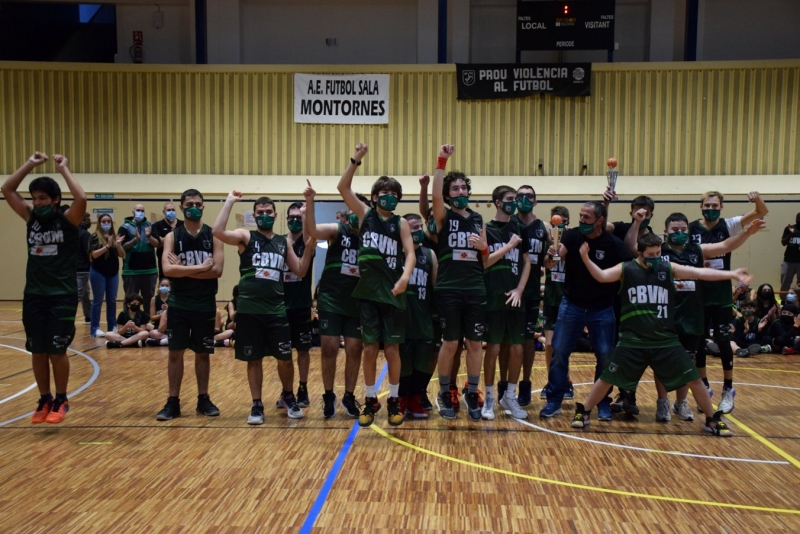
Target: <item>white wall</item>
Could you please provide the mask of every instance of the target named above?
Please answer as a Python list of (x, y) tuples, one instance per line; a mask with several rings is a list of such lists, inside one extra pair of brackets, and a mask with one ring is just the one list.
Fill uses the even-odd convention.
[(160, 10), (164, 13), (164, 26), (160, 29), (153, 28), (153, 14), (156, 10), (155, 1), (153, 5), (116, 5), (118, 51), (116, 63), (133, 63), (129, 53), (129, 48), (133, 45), (132, 32), (139, 30), (143, 32), (144, 43), (143, 48), (144, 63), (168, 63), (178, 64), (191, 62), (191, 57), (189, 45), (190, 23), (190, 17), (189, 6), (161, 6)]
[(241, 39), (240, 0), (212, 0), (207, 3), (207, 60), (209, 64), (241, 64)]

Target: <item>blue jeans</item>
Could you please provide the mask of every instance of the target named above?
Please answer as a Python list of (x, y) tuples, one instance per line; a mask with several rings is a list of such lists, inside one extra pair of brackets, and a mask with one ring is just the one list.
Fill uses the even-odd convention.
[(553, 352), (548, 378), (547, 401), (561, 403), (568, 386), (569, 358), (578, 340), (582, 336), (583, 328), (587, 326), (596, 357), (595, 380), (599, 377), (607, 364), (614, 347), (615, 333), (615, 318), (612, 306), (596, 310), (589, 310), (570, 303), (567, 298), (563, 297), (559, 309), (552, 342)]
[(107, 332), (113, 330), (116, 324), (116, 299), (119, 283), (119, 275), (106, 276), (98, 272), (91, 268), (89, 275), (92, 290), (91, 321), (91, 335), (94, 336), (95, 332), (99, 329), (99, 325), (102, 305), (104, 298), (106, 301)]

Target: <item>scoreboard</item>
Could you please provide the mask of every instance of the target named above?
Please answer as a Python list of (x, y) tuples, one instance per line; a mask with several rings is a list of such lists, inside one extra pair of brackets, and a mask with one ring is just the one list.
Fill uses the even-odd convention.
[(518, 51), (564, 50), (613, 50), (614, 43), (615, 0), (517, 0), (517, 30), (516, 35)]

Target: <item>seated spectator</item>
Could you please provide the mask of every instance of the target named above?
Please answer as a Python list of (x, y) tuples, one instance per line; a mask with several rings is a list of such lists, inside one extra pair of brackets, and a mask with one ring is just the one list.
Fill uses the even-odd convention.
[(168, 336), (166, 332), (168, 321), (168, 313), (166, 307), (158, 317), (155, 327), (149, 331), (149, 338), (139, 342), (140, 346), (168, 346)]
[(167, 309), (168, 299), (171, 288), (170, 280), (166, 278), (162, 278), (159, 284), (159, 286), (154, 299), (151, 300), (150, 311), (151, 320), (155, 327), (157, 328), (160, 322), (161, 316)]
[(738, 357), (747, 357), (756, 355), (762, 352), (771, 352), (771, 348), (768, 335), (769, 329), (769, 324), (765, 317), (759, 320), (755, 317), (756, 303), (749, 299), (742, 302), (742, 317), (734, 321), (731, 345), (733, 353)]
[(775, 296), (774, 290), (770, 284), (763, 284), (759, 286), (753, 299), (756, 303), (756, 317), (759, 319), (769, 315), (769, 321), (772, 321), (778, 313), (779, 309)]
[(771, 324), (769, 333), (774, 353), (793, 354), (797, 353), (798, 343), (800, 340), (800, 316), (798, 316), (798, 308), (792, 304), (787, 304), (782, 307), (779, 317)]
[(800, 308), (800, 302), (798, 302), (798, 292), (800, 292), (800, 286), (797, 288), (792, 288), (788, 289), (787, 294), (783, 298), (783, 304), (792, 304)]
[[(232, 299), (226, 306), (227, 316), (224, 329), (216, 333), (214, 337), (215, 343), (215, 347), (230, 347), (234, 346), (235, 332), (236, 325), (235, 321), (236, 315), (236, 303), (238, 296), (239, 287), (238, 284), (233, 288), (232, 295)], [(220, 330), (218, 324), (216, 330)]]
[(150, 316), (141, 309), (144, 299), (140, 294), (127, 294), (125, 301), (126, 309), (120, 313), (117, 319), (117, 332), (106, 332), (107, 341), (105, 346), (110, 349), (133, 346), (139, 346), (139, 341), (143, 341), (149, 338), (149, 332), (153, 327), (150, 321)]
[(736, 316), (739, 317), (741, 316), (742, 307), (745, 301), (751, 300), (750, 289), (748, 284), (743, 284), (740, 280), (733, 290), (733, 304), (736, 311)]

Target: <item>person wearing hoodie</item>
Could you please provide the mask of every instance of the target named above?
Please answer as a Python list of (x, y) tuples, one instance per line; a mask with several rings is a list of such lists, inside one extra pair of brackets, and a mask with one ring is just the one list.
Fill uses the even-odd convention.
[(770, 326), (769, 335), (774, 353), (789, 355), (798, 353), (800, 346), (800, 312), (795, 304), (785, 304), (781, 309), (780, 313)]
[(133, 211), (133, 215), (125, 218), (124, 222), (119, 229), (119, 235), (124, 237), (122, 245), (125, 255), (122, 271), (124, 294), (140, 294), (143, 299), (142, 307), (148, 311), (158, 276), (158, 269), (156, 259), (156, 251), (161, 243), (153, 231), (153, 223), (147, 220), (145, 213), (145, 207), (141, 204), (135, 204)]

